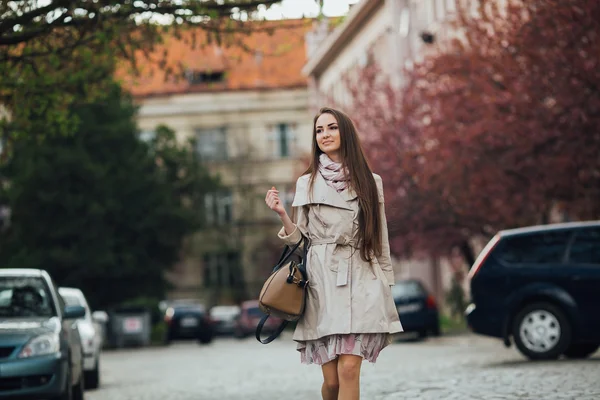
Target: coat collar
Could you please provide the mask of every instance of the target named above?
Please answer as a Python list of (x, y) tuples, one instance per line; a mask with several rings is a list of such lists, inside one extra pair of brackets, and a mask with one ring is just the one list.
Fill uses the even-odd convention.
[(310, 175), (304, 175), (298, 179), (296, 187), (296, 194), (292, 206), (302, 206), (310, 204), (324, 204), (345, 209), (352, 210), (352, 208), (348, 202), (354, 200), (357, 196), (354, 190), (348, 189), (338, 193), (335, 189), (329, 186), (321, 175), (317, 172), (311, 194), (308, 190), (310, 179)]

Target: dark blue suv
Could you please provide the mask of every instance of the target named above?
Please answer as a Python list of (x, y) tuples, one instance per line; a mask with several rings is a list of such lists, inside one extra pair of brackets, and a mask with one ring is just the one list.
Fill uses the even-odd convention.
[(554, 359), (562, 355), (572, 358), (584, 358), (595, 352), (600, 347), (600, 221), (555, 224), (501, 231), (490, 241), (480, 254), (469, 272), (472, 302), (466, 310), (468, 325), (475, 333), (500, 338), (509, 346), (512, 338), (520, 351), (530, 359)]

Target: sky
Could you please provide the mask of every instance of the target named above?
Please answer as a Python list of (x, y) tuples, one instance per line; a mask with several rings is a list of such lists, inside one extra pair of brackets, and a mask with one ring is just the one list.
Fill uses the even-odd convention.
[[(315, 16), (318, 14), (318, 6), (316, 0), (283, 0), (282, 3), (271, 6), (269, 10), (261, 12), (267, 19), (296, 18)], [(323, 13), (327, 16), (337, 16), (344, 15), (348, 12), (349, 4), (353, 4), (358, 2), (358, 0), (325, 0), (324, 2)]]

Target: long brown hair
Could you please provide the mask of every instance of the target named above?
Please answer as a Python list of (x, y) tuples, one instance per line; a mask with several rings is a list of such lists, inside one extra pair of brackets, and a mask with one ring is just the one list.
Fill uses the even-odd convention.
[(320, 109), (313, 122), (312, 156), (309, 167), (304, 174), (310, 174), (309, 194), (312, 190), (313, 184), (319, 169), (319, 158), (322, 153), (316, 139), (316, 121), (324, 112), (333, 115), (337, 122), (340, 135), (340, 153), (342, 166), (349, 172), (349, 187), (356, 192), (359, 203), (359, 235), (358, 233), (360, 255), (363, 260), (371, 262), (372, 256), (379, 257), (382, 253), (382, 223), (380, 215), (380, 208), (378, 191), (374, 177), (362, 149), (356, 129), (351, 119), (341, 111), (326, 107)]

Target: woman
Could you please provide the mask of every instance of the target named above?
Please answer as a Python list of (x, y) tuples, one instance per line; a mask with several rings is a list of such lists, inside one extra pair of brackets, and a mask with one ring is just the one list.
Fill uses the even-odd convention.
[(280, 216), (283, 224), (279, 237), (288, 245), (298, 244), (303, 235), (309, 239), (307, 267), (309, 282), (309, 290), (305, 313), (298, 323), (294, 336), (303, 364), (321, 364), (324, 380), (321, 392), (324, 400), (342, 399), (347, 400), (359, 399), (359, 381), (362, 359), (375, 362), (380, 351), (390, 343), (390, 334), (403, 331), (389, 286), (394, 285), (394, 275), (391, 263), (381, 177), (371, 172), (362, 150), (356, 130), (350, 118), (341, 112), (330, 108), (323, 108), (315, 118), (313, 128), (312, 160), (307, 172), (298, 179), (293, 204), (296, 223), (287, 215), (275, 187), (268, 191), (265, 199), (268, 206)]

